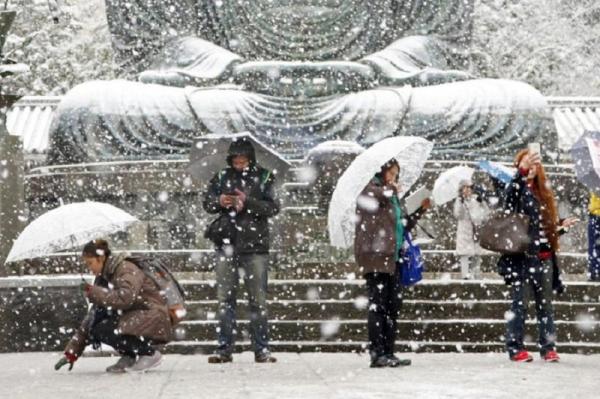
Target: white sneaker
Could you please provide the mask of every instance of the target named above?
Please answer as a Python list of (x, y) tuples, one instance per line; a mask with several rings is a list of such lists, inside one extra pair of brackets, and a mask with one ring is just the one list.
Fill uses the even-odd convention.
[(162, 360), (162, 355), (157, 349), (154, 354), (150, 356), (140, 356), (134, 365), (128, 368), (127, 367), (127, 371), (131, 371), (138, 372), (145, 371), (155, 367), (159, 366)]

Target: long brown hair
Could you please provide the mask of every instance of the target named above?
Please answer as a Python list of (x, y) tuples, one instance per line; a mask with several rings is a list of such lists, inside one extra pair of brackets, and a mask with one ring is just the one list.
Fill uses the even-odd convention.
[[(559, 220), (557, 206), (553, 191), (548, 180), (547, 180), (543, 166), (540, 163), (531, 188), (535, 197), (539, 202), (543, 228), (554, 252), (559, 250), (559, 244), (557, 228)], [(521, 161), (525, 155), (529, 154), (529, 149), (524, 149), (519, 152), (515, 158), (514, 165), (518, 168)]]

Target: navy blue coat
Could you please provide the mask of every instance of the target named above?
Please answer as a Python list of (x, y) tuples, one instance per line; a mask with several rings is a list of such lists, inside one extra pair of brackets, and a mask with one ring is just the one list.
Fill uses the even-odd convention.
[[(528, 250), (524, 254), (510, 255), (505, 254), (500, 257), (497, 267), (498, 273), (503, 276), (506, 284), (510, 284), (518, 279), (522, 276), (522, 272), (531, 267), (536, 267), (540, 266), (540, 261), (539, 257), (540, 249), (540, 241), (541, 215), (540, 204), (531, 191), (527, 186), (526, 177), (521, 176), (518, 171), (505, 189), (502, 197), (503, 207), (511, 212), (526, 214), (529, 218), (529, 223), (528, 234), (531, 240)], [(560, 278), (560, 272), (556, 255), (553, 253), (552, 259), (553, 269), (553, 289), (558, 292), (562, 292), (564, 287)]]
[(500, 257), (498, 264), (498, 271), (504, 278), (507, 284), (512, 282), (524, 268), (534, 267), (540, 265), (540, 261), (538, 257), (540, 250), (540, 204), (531, 191), (527, 186), (526, 178), (522, 176), (517, 172), (510, 183), (506, 186), (503, 197), (503, 207), (511, 212), (523, 214), (529, 216), (529, 221), (528, 234), (531, 240), (528, 250), (524, 254), (510, 255), (505, 254)]

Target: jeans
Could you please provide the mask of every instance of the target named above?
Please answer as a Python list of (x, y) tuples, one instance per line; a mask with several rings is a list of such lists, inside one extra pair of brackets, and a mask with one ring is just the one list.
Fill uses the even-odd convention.
[(250, 315), (250, 334), (255, 354), (261, 354), (269, 351), (268, 344), (268, 323), (266, 301), (267, 290), (268, 254), (237, 255), (227, 256), (221, 252), (217, 252), (216, 276), (218, 303), (218, 349), (220, 353), (230, 355), (233, 351), (235, 343), (237, 291), (241, 272), (248, 297)]
[(591, 280), (600, 280), (600, 216), (595, 216), (591, 214), (589, 215), (588, 230), (588, 267)]
[(123, 335), (118, 333), (118, 316), (111, 316), (101, 320), (94, 325), (90, 332), (90, 341), (103, 343), (112, 347), (121, 355), (135, 358), (137, 355), (142, 356), (149, 356), (153, 355), (155, 351), (150, 340), (141, 337), (130, 335)]
[(365, 275), (368, 294), (369, 305), (368, 310), (368, 332), (371, 357), (374, 359), (381, 356), (393, 354), (397, 330), (397, 319), (402, 301), (402, 287), (400, 283), (398, 275), (393, 275), (385, 273), (368, 273)]
[(528, 296), (532, 293), (535, 301), (535, 305), (539, 336), (538, 343), (542, 357), (550, 350), (555, 350), (556, 331), (553, 317), (552, 294), (552, 262), (534, 260), (522, 266), (517, 276), (512, 283), (510, 289), (512, 302), (510, 315), (507, 325), (506, 345), (509, 356), (513, 356), (524, 348), (524, 336), (525, 322), (527, 318), (527, 308)]

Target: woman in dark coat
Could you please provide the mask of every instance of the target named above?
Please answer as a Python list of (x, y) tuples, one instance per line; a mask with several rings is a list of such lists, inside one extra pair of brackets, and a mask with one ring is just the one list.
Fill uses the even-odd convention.
[(398, 162), (393, 159), (385, 164), (363, 191), (357, 200), (357, 222), (354, 247), (356, 262), (366, 281), (369, 301), (368, 322), (368, 330), (371, 360), (371, 367), (396, 367), (402, 365), (410, 365), (410, 360), (397, 358), (394, 354), (394, 348), (396, 333), (396, 322), (401, 304), (402, 295), (397, 263), (401, 260), (400, 252), (403, 244), (405, 231), (410, 231), (431, 203), (426, 199), (420, 208), (412, 215), (405, 217), (397, 195), (401, 191), (398, 180), (400, 170)]
[(153, 344), (165, 344), (171, 339), (172, 327), (167, 305), (156, 283), (136, 265), (126, 259), (126, 255), (113, 256), (105, 240), (94, 240), (84, 246), (82, 257), (88, 268), (96, 277), (93, 285), (82, 283), (82, 292), (93, 305), (80, 327), (65, 348), (64, 357), (54, 366), (57, 370), (69, 362), (71, 370), (75, 361), (79, 358), (88, 344), (96, 346), (103, 344), (111, 346), (123, 356), (113, 365), (107, 368), (107, 372), (121, 373), (127, 370), (141, 371), (160, 365), (161, 353), (153, 348)]
[(523, 150), (516, 155), (515, 164), (518, 171), (504, 193), (505, 208), (511, 211), (527, 215), (529, 219), (528, 233), (530, 243), (526, 253), (514, 255), (504, 255), (500, 258), (498, 266), (500, 272), (510, 286), (512, 304), (508, 319), (506, 339), (507, 351), (511, 360), (519, 362), (530, 362), (534, 358), (524, 349), (524, 327), (527, 316), (526, 310), (528, 289), (532, 292), (535, 299), (539, 333), (540, 356), (547, 362), (559, 362), (559, 357), (555, 348), (556, 333), (552, 303), (553, 287), (553, 278), (556, 268), (554, 255), (559, 249), (558, 238), (561, 232), (572, 225), (578, 220), (571, 218), (559, 221), (556, 203), (553, 192), (548, 183), (538, 154)]

